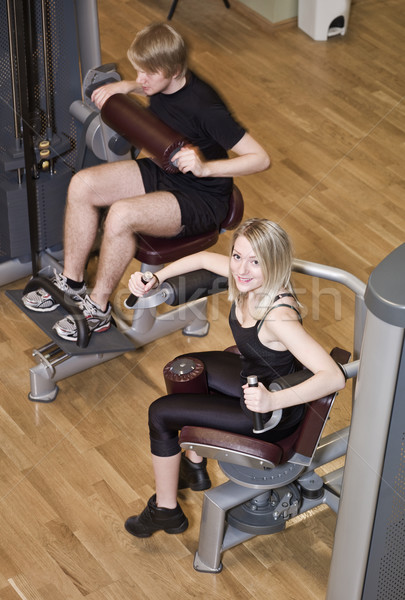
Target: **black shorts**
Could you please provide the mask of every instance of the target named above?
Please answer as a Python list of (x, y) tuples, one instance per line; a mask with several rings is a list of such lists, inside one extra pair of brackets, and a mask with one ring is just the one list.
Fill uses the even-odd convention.
[(172, 193), (176, 198), (180, 206), (183, 230), (178, 237), (192, 236), (219, 229), (228, 212), (230, 193), (224, 194), (217, 194), (196, 188), (193, 184), (196, 180), (195, 176), (188, 177), (182, 174), (169, 174), (164, 171), (149, 158), (137, 159), (146, 193), (158, 191), (166, 191)]

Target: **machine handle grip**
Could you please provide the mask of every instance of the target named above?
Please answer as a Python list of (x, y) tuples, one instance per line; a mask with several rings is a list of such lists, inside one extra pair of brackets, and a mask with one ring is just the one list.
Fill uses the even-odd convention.
[[(252, 412), (253, 422), (253, 430), (255, 431), (259, 431), (263, 430), (264, 427), (263, 416), (262, 414), (257, 412), (251, 411)], [(258, 387), (258, 379), (256, 375), (251, 375), (247, 377), (247, 382), (249, 387)]]
[[(100, 80), (87, 86), (85, 90), (85, 93), (86, 97), (91, 98), (93, 91), (99, 87), (106, 85), (110, 83), (116, 83), (117, 79), (113, 77), (109, 77), (103, 80)], [(106, 65), (107, 68), (110, 65)]]
[[(138, 300), (139, 299), (138, 297), (131, 293), (125, 301), (124, 303), (127, 308), (133, 308)], [(146, 271), (141, 278), (141, 281), (145, 284), (146, 284), (152, 279), (154, 275), (150, 271)]]

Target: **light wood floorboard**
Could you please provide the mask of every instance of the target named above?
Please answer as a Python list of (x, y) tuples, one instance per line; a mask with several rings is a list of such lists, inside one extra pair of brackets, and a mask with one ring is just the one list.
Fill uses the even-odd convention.
[[(223, 554), (224, 572), (213, 576), (193, 571), (193, 555), (197, 547), (202, 494), (184, 490), (178, 495), (191, 524), (187, 531), (179, 537), (158, 533), (145, 540), (132, 539), (123, 528), (124, 519), (141, 510), (154, 489), (147, 433), (147, 406), (164, 391), (162, 368), (169, 359), (188, 350), (222, 349), (232, 342), (227, 325), (228, 303), (223, 295), (210, 301), (211, 329), (206, 339), (185, 338), (180, 332), (59, 383), (60, 393), (53, 404), (35, 404), (26, 399), (29, 389), (28, 370), (34, 363), (30, 352), (48, 339), (5, 297), (3, 288), (0, 295), (0, 437), (0, 600), (130, 600), (191, 599), (320, 600), (325, 598), (335, 523), (334, 513), (324, 506), (289, 523), (285, 531), (270, 537), (257, 537)], [(219, 0), (180, 0), (173, 22), (192, 47), (192, 68), (218, 87), (241, 122), (269, 150), (273, 166), (265, 173), (237, 179), (246, 203), (245, 217), (265, 217), (280, 222), (292, 236), (298, 258), (340, 267), (366, 282), (373, 268), (405, 238), (405, 16), (402, 0), (353, 0), (347, 35), (316, 43), (293, 24), (279, 29), (261, 27), (234, 4), (228, 11)], [(136, 31), (152, 21), (165, 20), (171, 0), (98, 0), (103, 62), (115, 62), (124, 78), (134, 76), (125, 53)], [(335, 345), (352, 348), (353, 298), (336, 285), (297, 276), (296, 281), (306, 313), (305, 326), (328, 350)], [(338, 397), (326, 431), (337, 430), (351, 422), (351, 383)], [(214, 485), (225, 480), (218, 467), (211, 462), (209, 468)], [(227, 252), (230, 236), (226, 233), (217, 244), (217, 250)], [(115, 299), (123, 296), (127, 275)], [(6, 287), (22, 288), (24, 279)]]

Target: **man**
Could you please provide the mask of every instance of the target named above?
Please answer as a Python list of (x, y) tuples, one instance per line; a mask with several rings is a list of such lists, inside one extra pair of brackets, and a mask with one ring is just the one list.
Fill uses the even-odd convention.
[[(100, 87), (93, 92), (92, 100), (100, 110), (107, 98), (116, 93), (142, 93), (150, 98), (150, 110), (166, 124), (191, 142), (174, 156), (179, 173), (167, 174), (150, 159), (132, 160), (104, 164), (81, 171), (72, 178), (68, 192), (64, 229), (64, 266), (62, 274), (56, 274), (52, 282), (81, 307), (91, 332), (104, 332), (110, 327), (111, 313), (109, 297), (119, 282), (136, 249), (136, 233), (168, 238), (193, 235), (217, 229), (227, 213), (232, 187), (232, 177), (263, 171), (271, 164), (267, 153), (232, 116), (219, 96), (212, 88), (187, 69), (187, 50), (183, 39), (170, 25), (163, 23), (149, 26), (137, 34), (127, 54), (137, 73), (136, 81), (120, 81)], [(85, 266), (98, 231), (100, 210), (109, 207), (105, 221), (95, 285), (90, 295), (86, 294), (84, 275)], [(52, 311), (58, 306), (50, 294), (40, 289), (23, 296), (23, 302), (27, 308), (37, 311)], [(77, 341), (77, 329), (72, 317), (68, 316), (55, 324), (54, 328), (61, 338)], [(229, 159), (226, 150), (230, 150), (236, 155)]]

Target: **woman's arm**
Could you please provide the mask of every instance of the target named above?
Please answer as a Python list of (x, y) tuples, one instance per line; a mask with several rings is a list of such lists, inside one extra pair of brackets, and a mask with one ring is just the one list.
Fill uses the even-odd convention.
[(267, 332), (271, 337), (284, 345), (296, 358), (302, 364), (315, 374), (309, 379), (293, 387), (270, 393), (261, 383), (257, 389), (244, 386), (245, 404), (250, 410), (258, 412), (267, 412), (291, 406), (309, 402), (328, 395), (342, 389), (345, 385), (345, 379), (341, 370), (330, 356), (305, 330), (297, 320), (292, 320), (287, 313), (288, 309), (280, 309), (272, 314), (272, 320), (264, 323)]
[[(193, 254), (182, 258), (169, 264), (155, 273), (160, 283), (172, 277), (201, 269), (205, 269), (213, 272), (219, 275), (227, 277), (229, 272), (229, 259), (227, 256), (210, 252), (204, 251), (199, 253)], [(145, 285), (142, 281), (142, 273), (136, 271), (130, 278), (128, 286), (130, 291), (137, 296), (142, 296), (152, 288), (156, 283), (155, 277)]]
[(186, 146), (174, 155), (173, 160), (177, 161), (177, 165), (180, 171), (184, 173), (191, 171), (196, 177), (233, 177), (251, 174), (266, 170), (270, 164), (270, 159), (267, 153), (261, 145), (249, 134), (245, 133), (241, 140), (230, 150), (238, 156), (227, 159), (209, 161), (205, 161), (198, 149), (192, 146)]

